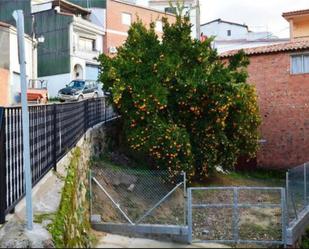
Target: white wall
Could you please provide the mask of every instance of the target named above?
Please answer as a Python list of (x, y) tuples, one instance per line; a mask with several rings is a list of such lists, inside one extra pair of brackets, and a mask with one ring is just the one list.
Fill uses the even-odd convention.
[(96, 8), (91, 8), (90, 20), (92, 23), (97, 25), (101, 27), (102, 28), (106, 28), (106, 9)]
[(103, 38), (103, 36), (101, 35), (97, 35), (96, 46), (97, 51), (100, 51), (98, 52), (103, 53), (103, 41), (104, 43)]
[(57, 97), (58, 93), (58, 91), (66, 86), (66, 84), (70, 83), (71, 81), (71, 75), (69, 74), (60, 74), (58, 75), (50, 76), (42, 77), (41, 77), (38, 79), (47, 80), (47, 86), (49, 97)]
[[(17, 34), (15, 28), (11, 28), (10, 31), (10, 95), (9, 100), (10, 98), (10, 104), (14, 104), (19, 100), (20, 88), (20, 76), (19, 78), (20, 71), (20, 67), (18, 57), (18, 51)], [(37, 69), (33, 70), (32, 71), (33, 67), (37, 67), (36, 63), (37, 61), (35, 58), (33, 61), (33, 44), (31, 39), (27, 36), (25, 38), (25, 49), (26, 67), (26, 71), (27, 81), (30, 79), (35, 78), (37, 77), (36, 73)]]
[[(244, 39), (247, 37), (248, 31), (246, 27), (220, 22), (215, 22), (201, 26), (201, 32), (205, 35), (209, 37), (211, 36), (215, 36), (217, 41), (218, 40), (229, 40), (240, 39)], [(227, 33), (228, 30), (231, 30), (231, 36), (228, 36)]]
[[(196, 38), (196, 10), (197, 9), (193, 8), (190, 10), (190, 2), (189, 4), (188, 2), (184, 4), (185, 6), (184, 12), (189, 11), (189, 15), (191, 24), (193, 25), (191, 29), (191, 36), (192, 38)], [(165, 8), (170, 7), (169, 3), (167, 0), (166, 3), (149, 3), (149, 7), (160, 11), (165, 12)]]

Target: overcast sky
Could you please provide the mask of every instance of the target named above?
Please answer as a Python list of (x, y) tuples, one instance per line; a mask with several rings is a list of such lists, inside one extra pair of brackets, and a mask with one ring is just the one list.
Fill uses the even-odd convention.
[[(285, 12), (302, 9), (309, 9), (309, 0), (200, 0), (201, 8), (201, 24), (218, 18), (228, 21), (247, 24), (252, 31), (269, 31), (280, 37), (289, 37), (289, 23), (281, 16), (283, 11)], [(137, 0), (138, 3), (143, 4), (147, 4), (147, 0)]]

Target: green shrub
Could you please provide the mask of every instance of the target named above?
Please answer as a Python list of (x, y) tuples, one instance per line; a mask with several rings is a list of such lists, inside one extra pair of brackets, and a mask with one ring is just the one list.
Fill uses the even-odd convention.
[(258, 128), (260, 124), (260, 119), (255, 87), (246, 83), (248, 74), (246, 68), (249, 63), (243, 52), (236, 54), (227, 64), (223, 63), (216, 51), (212, 49), (212, 38), (203, 42), (191, 39), (191, 25), (187, 18), (182, 18), (178, 15), (176, 23), (170, 24), (164, 19), (164, 24), (162, 42), (156, 34), (152, 23), (148, 29), (139, 21), (133, 24), (129, 31), (129, 35), (124, 45), (118, 49), (118, 55), (112, 58), (105, 55), (100, 55), (101, 70), (100, 81), (104, 82), (104, 88), (112, 93), (112, 101), (122, 116), (123, 126), (122, 131), (131, 149), (136, 152), (145, 154), (156, 167), (168, 169), (172, 175), (184, 170), (191, 176), (195, 174), (207, 175), (214, 167), (219, 165), (226, 169), (233, 169), (239, 156), (254, 157), (258, 147)]

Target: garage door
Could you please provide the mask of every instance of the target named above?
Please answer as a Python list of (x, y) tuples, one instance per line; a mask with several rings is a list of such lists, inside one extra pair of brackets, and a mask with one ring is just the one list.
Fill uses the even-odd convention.
[(86, 67), (86, 75), (85, 79), (88, 80), (98, 80), (99, 71), (99, 67), (96, 65), (87, 64)]

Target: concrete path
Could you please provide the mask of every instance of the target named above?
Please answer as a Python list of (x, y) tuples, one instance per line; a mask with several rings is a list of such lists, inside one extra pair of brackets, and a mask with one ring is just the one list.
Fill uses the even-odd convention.
[(98, 240), (99, 240), (97, 245), (96, 248), (231, 248), (225, 245), (211, 243), (207, 244), (194, 244), (192, 245), (178, 244), (170, 242), (164, 242), (153, 240), (148, 239), (132, 238), (117, 235), (109, 234), (103, 234), (97, 233)]
[(26, 207), (25, 198), (22, 199), (15, 208), (15, 213), (6, 216), (7, 221), (0, 229), (0, 248), (49, 248), (53, 247), (52, 237), (47, 230), (46, 226), (52, 222), (50, 217), (46, 216), (54, 213), (57, 211), (61, 197), (61, 191), (64, 184), (63, 178), (64, 178), (66, 171), (64, 166), (60, 165), (58, 168), (58, 174), (51, 171), (33, 188), (32, 193), (34, 220), (38, 216), (43, 215), (42, 224), (34, 223), (33, 230), (29, 232), (26, 228)]

